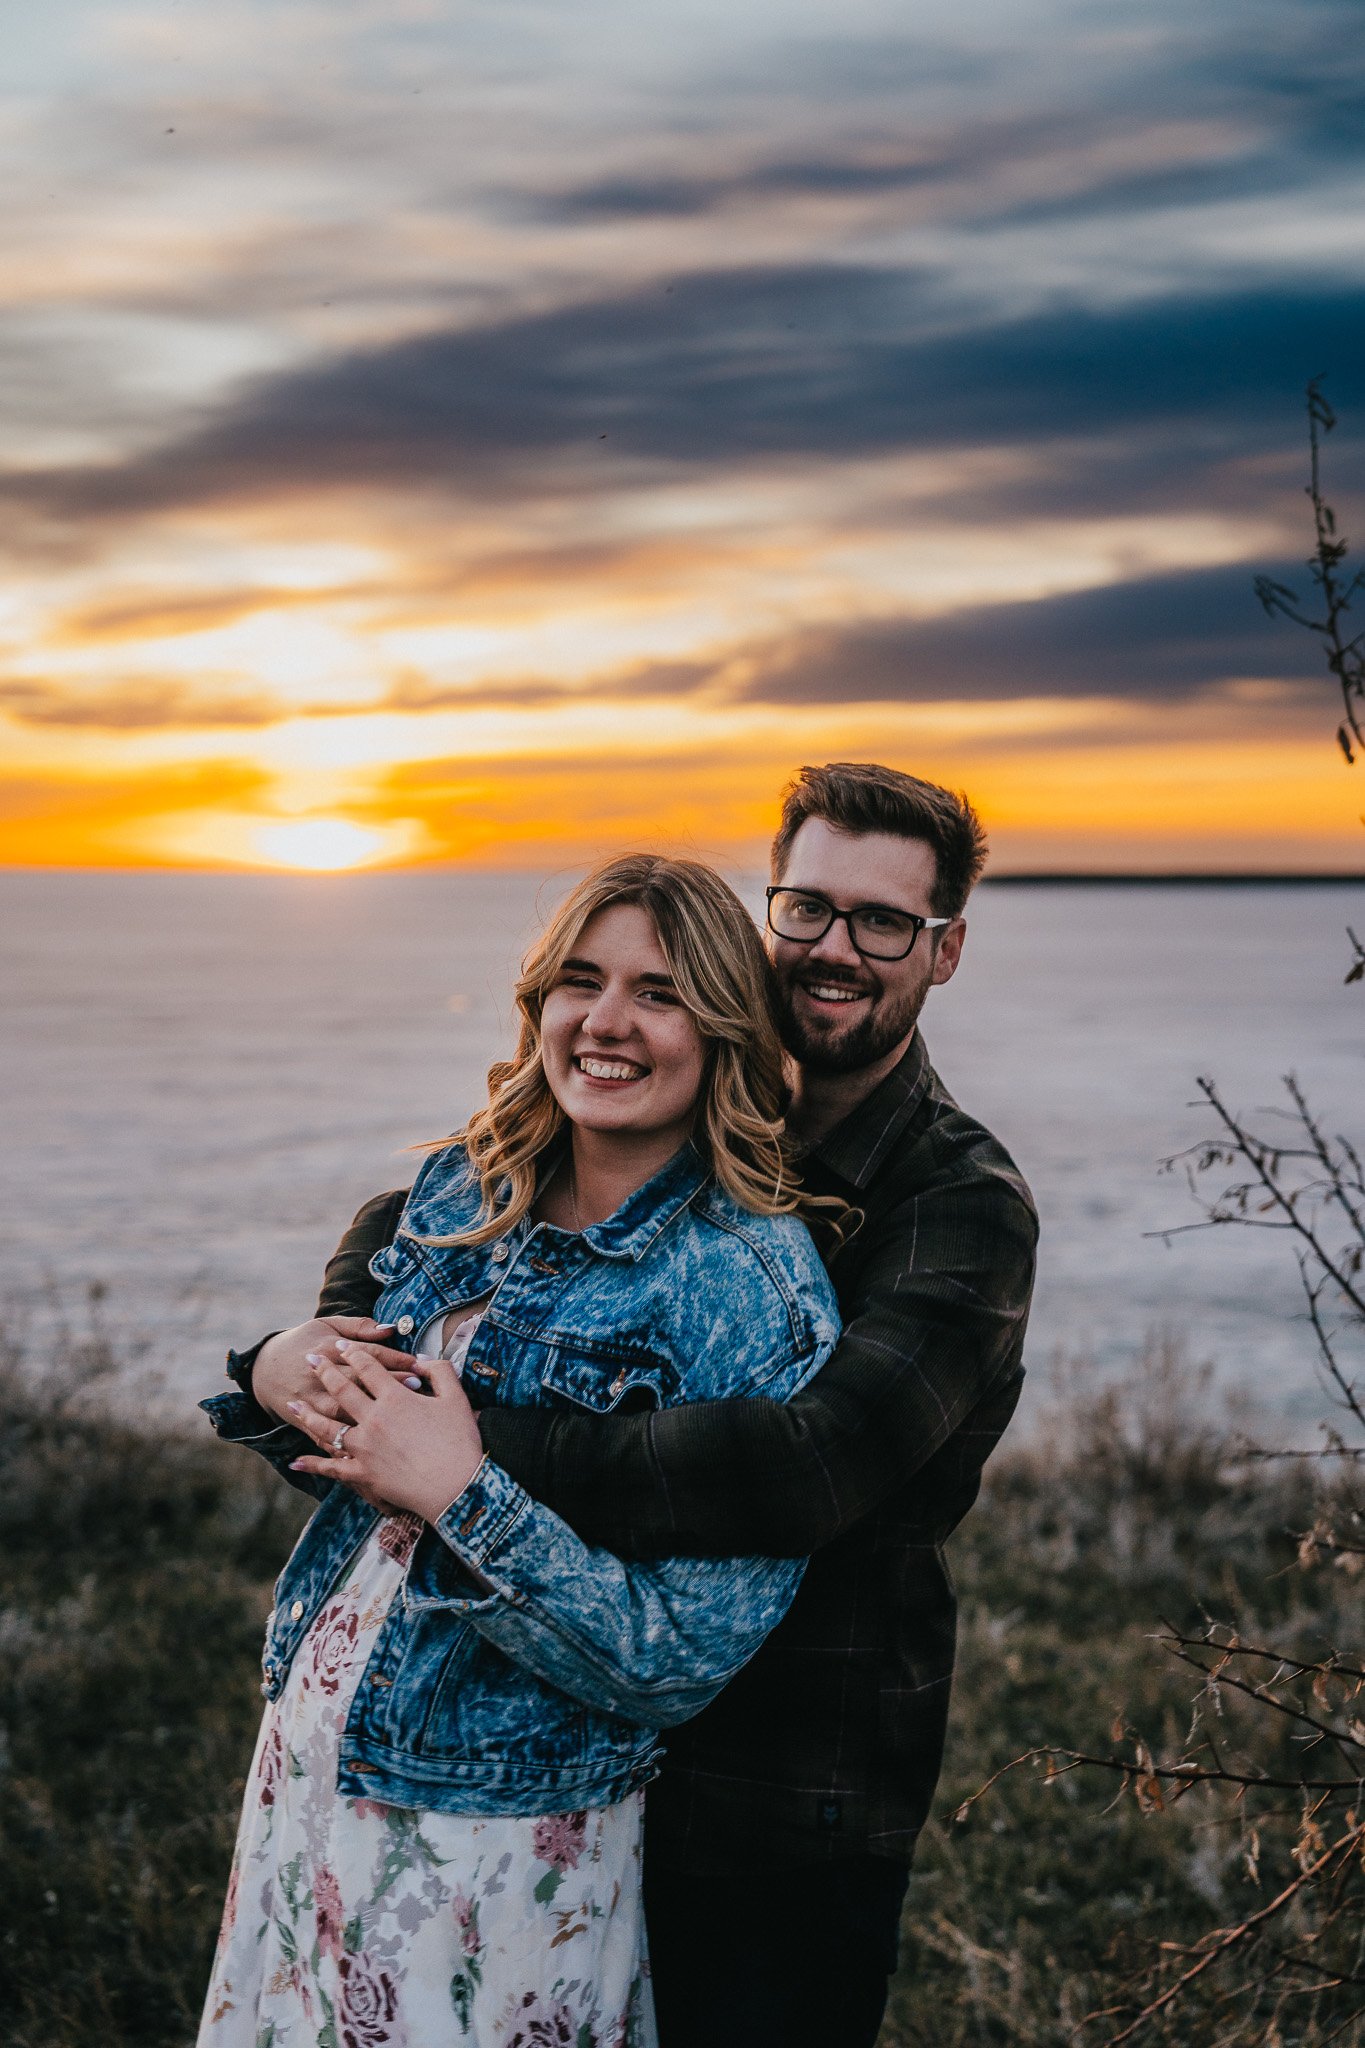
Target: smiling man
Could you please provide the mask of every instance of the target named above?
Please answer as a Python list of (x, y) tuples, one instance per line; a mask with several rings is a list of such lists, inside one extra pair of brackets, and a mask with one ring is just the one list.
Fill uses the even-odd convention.
[[(787, 790), (774, 850), (767, 923), (784, 1039), (795, 1064), (789, 1121), (803, 1142), (806, 1184), (849, 1204), (858, 1222), (827, 1259), (845, 1322), (841, 1340), (820, 1374), (787, 1405), (754, 1400), (582, 1417), (529, 1408), (480, 1411), (486, 1452), (586, 1538), (623, 1555), (813, 1555), (789, 1614), (743, 1671), (697, 1719), (675, 1730), (647, 1803), (646, 1900), (662, 2048), (872, 2048), (882, 2016), (915, 1840), (928, 1814), (941, 1763), (954, 1655), (955, 1600), (942, 1545), (976, 1498), (982, 1468), (1017, 1406), (1037, 1233), (1029, 1192), (1008, 1154), (941, 1087), (917, 1027), (927, 994), (954, 974), (965, 938), (964, 905), (985, 861), (984, 834), (966, 798), (879, 765), (807, 767)], [(366, 1204), (329, 1265), (319, 1316), (367, 1315), (377, 1295), (367, 1261), (393, 1235), (402, 1192)], [(288, 1375), (320, 1337), (316, 1323), (276, 1341), (263, 1369)]]

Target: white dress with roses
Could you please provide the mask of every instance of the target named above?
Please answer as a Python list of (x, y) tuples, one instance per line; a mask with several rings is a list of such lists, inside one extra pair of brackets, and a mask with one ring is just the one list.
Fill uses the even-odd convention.
[(402, 1514), (383, 1521), (319, 1613), (293, 1662), (284, 1691), (265, 1711), (250, 1775), (198, 2048), (520, 2048), (657, 2048), (646, 1957), (641, 1882), (642, 1792), (608, 1808), (540, 1817), (467, 1817), (387, 1806), (338, 1794), (339, 1742), (353, 1695), (422, 1524)]

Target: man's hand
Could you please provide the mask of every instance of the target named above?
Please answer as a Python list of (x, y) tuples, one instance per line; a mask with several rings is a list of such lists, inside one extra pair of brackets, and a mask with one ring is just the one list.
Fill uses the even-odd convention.
[[(380, 1325), (370, 1318), (340, 1316), (315, 1319), (271, 1336), (258, 1354), (252, 1372), (251, 1386), (257, 1402), (281, 1422), (294, 1421), (287, 1404), (305, 1396), (327, 1419), (337, 1421), (340, 1411), (321, 1386), (309, 1362), (309, 1353), (335, 1358), (337, 1340), (378, 1338), (392, 1333), (392, 1325)], [(410, 1373), (412, 1364), (402, 1353), (386, 1352), (386, 1359), (402, 1360)]]
[(410, 1510), (435, 1523), (464, 1490), (484, 1459), (478, 1424), (454, 1366), (445, 1360), (420, 1360), (417, 1370), (431, 1388), (427, 1395), (411, 1391), (384, 1361), (383, 1350), (343, 1340), (335, 1346), (344, 1364), (315, 1367), (311, 1397), (288, 1403), (289, 1417), (331, 1456), (298, 1458), (291, 1468), (350, 1485), (366, 1499)]

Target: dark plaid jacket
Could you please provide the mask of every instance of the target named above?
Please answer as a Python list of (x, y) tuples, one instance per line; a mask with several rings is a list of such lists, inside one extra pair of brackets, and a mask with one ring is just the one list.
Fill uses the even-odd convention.
[[(941, 1765), (954, 1654), (956, 1600), (942, 1545), (976, 1498), (982, 1467), (1012, 1415), (1023, 1382), (1022, 1352), (1038, 1228), (1028, 1189), (1008, 1154), (943, 1090), (917, 1034), (899, 1067), (807, 1157), (806, 1184), (854, 1203), (865, 1220), (829, 1262), (846, 1325), (840, 1344), (817, 1378), (786, 1406), (754, 1399), (584, 1419), (535, 1409), (485, 1409), (479, 1419), (490, 1455), (587, 1538), (628, 1557), (668, 1553), (814, 1555), (791, 1610), (748, 1667), (693, 1721), (670, 1733), (665, 1771), (648, 1793), (650, 1853), (680, 1866), (789, 1863), (864, 1853), (908, 1857), (927, 1814)], [(318, 1313), (368, 1313), (378, 1293), (367, 1260), (394, 1232), (405, 1196), (401, 1190), (366, 1203), (329, 1264)]]

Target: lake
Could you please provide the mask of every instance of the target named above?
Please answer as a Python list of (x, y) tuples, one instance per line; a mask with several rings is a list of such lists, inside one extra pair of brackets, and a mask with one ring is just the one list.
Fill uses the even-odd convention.
[[(0, 1224), (0, 1292), (11, 1317), (80, 1319), (91, 1282), (108, 1289), (102, 1312), (164, 1371), (170, 1398), (185, 1405), (217, 1381), (223, 1348), (308, 1313), (325, 1256), (362, 1198), (411, 1177), (410, 1144), (455, 1128), (479, 1099), (486, 1067), (510, 1043), (510, 975), (539, 918), (568, 880), (430, 870), (332, 877), (0, 871), (6, 973), (0, 993), (0, 1064), (6, 1094)], [(1240, 1108), (1276, 1103), (1281, 1075), (1293, 1070), (1333, 1125), (1362, 1135), (1365, 1105), (1365, 991), (1343, 987), (1346, 922), (1365, 930), (1365, 889), (1322, 886), (986, 885), (974, 896), (963, 967), (924, 1012), (928, 1047), (947, 1084), (1013, 1151), (1038, 1196), (1044, 1234), (1030, 1354), (1036, 1368), (1061, 1351), (1122, 1372), (1154, 1332), (1174, 1333), (1229, 1382), (1302, 1428), (1324, 1410), (1285, 1242), (1232, 1231), (1154, 1238), (1195, 1216), (1184, 1182), (1157, 1167), (1209, 1127), (1190, 1106), (1195, 1075), (1211, 1073)], [(757, 910), (763, 884), (742, 884)]]

